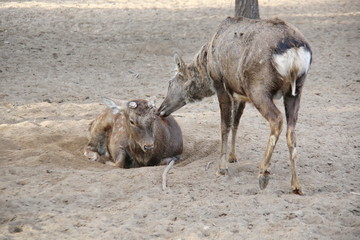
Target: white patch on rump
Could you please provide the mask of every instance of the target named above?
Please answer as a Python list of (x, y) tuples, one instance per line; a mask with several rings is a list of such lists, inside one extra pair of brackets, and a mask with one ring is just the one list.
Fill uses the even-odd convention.
[(311, 56), (310, 52), (306, 49), (303, 47), (299, 47), (301, 48), (292, 48), (287, 50), (282, 54), (276, 54), (273, 56), (276, 69), (281, 76), (285, 77), (289, 75), (291, 71), (297, 69), (297, 75), (298, 77), (307, 72), (310, 66)]
[[(304, 46), (299, 48), (291, 48), (287, 50), (282, 54), (277, 54), (273, 55), (273, 59), (274, 65), (277, 71), (280, 75), (286, 79), (291, 76), (291, 72), (295, 71), (297, 72), (296, 76), (299, 77), (307, 72), (310, 66), (311, 58), (311, 54)], [(292, 95), (295, 96), (296, 88), (296, 79), (291, 79)]]

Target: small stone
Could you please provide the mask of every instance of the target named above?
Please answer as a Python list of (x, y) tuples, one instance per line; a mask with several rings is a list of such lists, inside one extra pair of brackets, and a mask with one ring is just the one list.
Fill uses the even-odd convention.
[(21, 224), (17, 223), (18, 224), (13, 224), (9, 225), (9, 228), (8, 229), (10, 233), (19, 233), (23, 231), (22, 227), (23, 227)]
[(291, 220), (297, 217), (295, 213), (290, 213), (287, 217), (288, 220)]
[(304, 216), (304, 212), (300, 210), (296, 211), (293, 213), (297, 216), (295, 217), (303, 217)]

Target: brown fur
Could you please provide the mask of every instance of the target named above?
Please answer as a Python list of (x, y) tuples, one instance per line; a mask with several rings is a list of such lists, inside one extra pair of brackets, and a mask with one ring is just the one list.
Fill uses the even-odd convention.
[[(233, 18), (229, 17), (219, 26), (218, 30), (209, 42), (203, 46), (190, 64), (186, 65), (179, 55), (175, 57), (179, 72), (170, 82), (167, 96), (159, 109), (160, 115), (166, 116), (188, 103), (210, 96), (216, 93), (218, 97), (221, 113), (221, 130), (222, 134), (221, 159), (218, 174), (225, 174), (227, 170), (227, 142), (230, 129), (232, 130), (232, 140), (229, 158), (230, 162), (236, 161), (235, 144), (237, 128), (246, 102), (251, 102), (267, 120), (270, 124), (271, 131), (269, 141), (264, 156), (259, 168), (259, 182), (262, 189), (266, 187), (268, 181), (270, 161), (272, 153), (282, 129), (282, 115), (273, 102), (276, 93), (280, 92), (284, 98), (286, 117), (288, 124), (287, 136), (292, 170), (292, 186), (295, 192), (302, 193), (297, 179), (295, 167), (296, 154), (295, 129), (302, 87), (306, 76), (306, 71), (300, 76), (300, 70), (297, 66), (289, 64), (292, 68), (286, 69), (290, 73), (284, 76), (278, 70), (273, 56), (288, 56), (287, 59), (295, 59), (296, 54), (286, 55), (291, 48), (297, 54), (301, 47), (311, 57), (311, 51), (308, 43), (299, 31), (279, 19), (263, 20), (254, 20), (243, 18)], [(292, 85), (296, 91), (295, 96), (291, 94)], [(304, 63), (300, 61), (302, 65), (308, 67), (310, 63)], [(285, 62), (282, 66), (288, 66)]]
[[(108, 108), (95, 119), (90, 125), (90, 136), (89, 141), (85, 148), (85, 156), (92, 160), (103, 162), (110, 161), (115, 162), (115, 165), (123, 168), (158, 165), (159, 164), (165, 164), (172, 158), (178, 158), (183, 149), (183, 141), (180, 127), (172, 116), (166, 117), (160, 117), (156, 115), (156, 108), (152, 106), (145, 100), (134, 100), (127, 103), (125, 108), (120, 109)], [(136, 108), (129, 107), (130, 102), (136, 102)]]

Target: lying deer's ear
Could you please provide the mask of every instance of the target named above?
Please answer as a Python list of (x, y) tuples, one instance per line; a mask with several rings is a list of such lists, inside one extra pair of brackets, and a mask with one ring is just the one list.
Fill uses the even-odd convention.
[(148, 100), (147, 98), (148, 103), (147, 104), (149, 108), (156, 108), (156, 98), (157, 97), (154, 96), (150, 97)]
[(174, 58), (177, 68), (178, 72), (183, 72), (185, 69), (185, 63), (181, 57), (181, 55), (180, 57), (177, 53), (176, 55), (175, 53)]
[(184, 89), (188, 89), (193, 82), (190, 78), (189, 80), (187, 80), (184, 84)]
[(112, 100), (108, 98), (103, 97), (102, 99), (106, 106), (111, 109), (113, 110), (113, 114), (117, 114), (117, 113), (125, 111), (126, 107), (126, 103), (125, 101), (120, 103), (120, 106), (118, 105)]

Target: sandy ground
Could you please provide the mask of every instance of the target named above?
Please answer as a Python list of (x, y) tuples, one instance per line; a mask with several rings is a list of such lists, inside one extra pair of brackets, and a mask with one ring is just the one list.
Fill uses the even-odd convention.
[[(360, 123), (360, 68), (359, 64), (360, 28), (360, 2), (356, 0), (299, 0), (289, 1), (260, 0), (262, 18), (279, 17), (298, 27), (308, 39), (313, 49), (314, 60), (305, 86), (297, 128), (299, 161), (298, 166), (299, 177), (306, 196), (291, 195), (289, 160), (284, 131), (272, 158), (272, 177), (266, 190), (260, 191), (258, 187), (257, 167), (263, 154), (269, 133), (268, 125), (252, 105), (247, 106), (240, 124), (237, 147), (239, 162), (230, 164), (230, 176), (220, 177), (215, 175), (216, 163), (206, 170), (207, 163), (218, 160), (220, 139), (219, 112), (216, 97), (211, 97), (201, 102), (186, 106), (174, 114), (183, 129), (185, 148), (182, 161), (173, 168), (169, 175), (169, 189), (161, 191), (161, 174), (164, 166), (124, 170), (86, 160), (81, 151), (87, 140), (87, 128), (90, 121), (102, 111), (101, 96), (125, 100), (155, 96), (159, 105), (166, 93), (167, 82), (174, 74), (173, 53), (181, 53), (186, 61), (190, 61), (198, 49), (209, 39), (222, 19), (233, 14), (234, 1), (206, 0), (179, 1), (71, 0), (51, 0), (15, 1), (7, 0), (0, 3), (0, 239), (333, 239), (360, 239)], [(277, 103), (282, 110), (282, 102)]]

